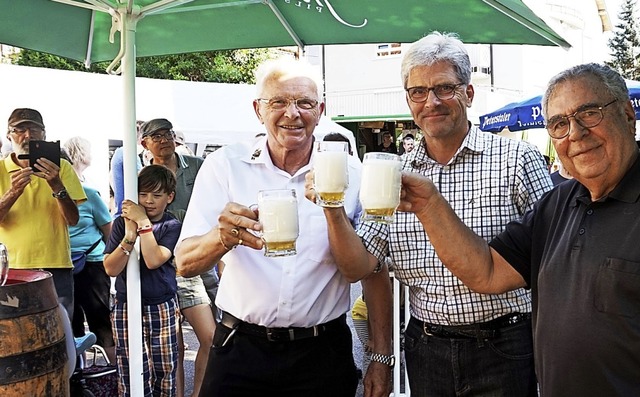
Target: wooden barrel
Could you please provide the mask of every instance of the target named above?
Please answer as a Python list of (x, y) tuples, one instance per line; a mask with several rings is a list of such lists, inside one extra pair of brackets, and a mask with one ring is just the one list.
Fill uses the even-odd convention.
[(68, 358), (67, 354), (63, 319), (59, 310), (56, 292), (51, 273), (42, 271), (10, 269), (6, 285), (0, 288), (0, 396), (5, 397), (50, 397), (63, 397), (69, 395), (69, 374), (66, 366)]

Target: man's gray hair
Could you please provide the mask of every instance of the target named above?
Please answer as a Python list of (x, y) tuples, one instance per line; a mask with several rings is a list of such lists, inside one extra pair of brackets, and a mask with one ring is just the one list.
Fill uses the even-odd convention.
[(316, 85), (317, 95), (317, 100), (322, 102), (323, 79), (318, 69), (314, 67), (306, 61), (285, 57), (267, 60), (258, 67), (255, 73), (257, 98), (262, 98), (264, 87), (269, 80), (278, 79), (283, 76), (298, 77), (304, 77), (310, 79)]
[(604, 90), (611, 98), (602, 98), (608, 100), (617, 99), (622, 104), (629, 99), (629, 93), (624, 79), (619, 73), (607, 66), (594, 63), (588, 63), (571, 67), (552, 77), (543, 96), (542, 103), (543, 116), (547, 119), (547, 108), (549, 98), (560, 84), (585, 77), (591, 77), (601, 83)]
[(408, 76), (412, 69), (422, 66), (430, 66), (438, 62), (443, 61), (450, 63), (454, 68), (460, 83), (469, 84), (471, 81), (471, 65), (468, 53), (462, 42), (455, 33), (442, 33), (435, 31), (412, 44), (403, 57), (401, 69), (401, 76), (405, 90), (407, 87)]

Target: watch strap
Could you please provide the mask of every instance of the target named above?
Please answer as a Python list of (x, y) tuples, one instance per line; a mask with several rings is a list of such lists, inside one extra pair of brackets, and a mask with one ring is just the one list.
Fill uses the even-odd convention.
[(395, 356), (393, 355), (385, 355), (378, 353), (372, 353), (370, 356), (370, 360), (373, 361), (381, 363), (387, 365), (392, 368), (394, 367), (395, 363)]
[(52, 196), (57, 199), (63, 199), (68, 197), (68, 193), (66, 189), (67, 188), (62, 188), (62, 189), (55, 193), (52, 193)]

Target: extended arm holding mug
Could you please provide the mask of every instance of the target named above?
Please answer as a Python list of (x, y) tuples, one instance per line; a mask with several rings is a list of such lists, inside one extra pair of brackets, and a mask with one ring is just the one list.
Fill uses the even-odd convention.
[(524, 279), (505, 259), (489, 246), (487, 242), (476, 234), (463, 223), (437, 189), (431, 180), (419, 174), (403, 172), (402, 179), (401, 202), (398, 210), (414, 213), (422, 225), (443, 264), (467, 286), (478, 293), (496, 294), (527, 286)]

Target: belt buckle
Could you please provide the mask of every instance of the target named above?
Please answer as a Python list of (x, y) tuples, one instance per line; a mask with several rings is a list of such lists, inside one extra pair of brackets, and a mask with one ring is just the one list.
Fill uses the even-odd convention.
[(428, 324), (425, 322), (424, 321), (422, 325), (423, 331), (427, 336), (435, 336), (430, 332), (428, 330)]
[(277, 333), (271, 328), (266, 328), (266, 334), (267, 340), (271, 342), (275, 342), (278, 341), (278, 338), (276, 337)]

